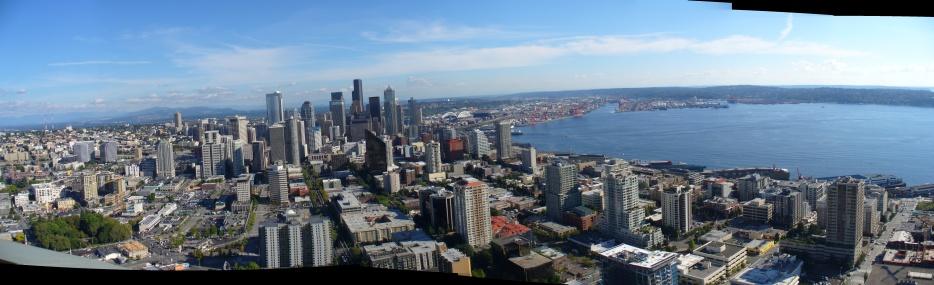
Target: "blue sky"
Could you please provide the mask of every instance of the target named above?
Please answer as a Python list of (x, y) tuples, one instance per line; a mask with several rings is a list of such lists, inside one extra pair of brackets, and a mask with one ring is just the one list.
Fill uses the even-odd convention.
[(727, 4), (666, 0), (628, 1), (587, 1), (585, 6), (567, 1), (342, 1), (264, 1), (261, 6), (254, 1), (33, 1), (0, 1), (0, 106), (0, 118), (47, 113), (131, 111), (155, 106), (179, 107), (208, 106), (261, 109), (265, 92), (282, 90), (287, 104), (296, 107), (305, 100), (324, 105), (328, 92), (349, 89), (353, 78), (363, 78), (366, 96), (377, 96), (390, 83), (402, 99), (590, 88), (740, 84), (818, 84), (934, 86), (934, 21), (925, 18), (843, 17), (730, 10)]

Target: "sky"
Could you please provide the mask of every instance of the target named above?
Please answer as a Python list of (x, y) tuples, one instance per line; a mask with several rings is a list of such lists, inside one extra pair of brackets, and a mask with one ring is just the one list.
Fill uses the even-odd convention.
[(90, 1), (0, 0), (0, 107), (0, 119), (42, 114), (50, 116), (75, 112), (116, 113), (155, 107), (187, 107), (198, 106), (263, 109), (263, 94), (280, 89), (288, 108), (296, 108), (306, 99), (323, 106), (330, 92), (344, 91), (348, 100), (353, 78), (363, 79), (365, 96), (378, 96), (390, 84), (401, 99), (506, 94), (531, 91), (660, 86), (698, 86), (740, 84), (785, 85), (876, 85), (918, 87), (934, 87), (934, 19), (895, 17), (848, 17), (731, 10), (728, 4), (676, 0), (602, 1), (234, 1)]

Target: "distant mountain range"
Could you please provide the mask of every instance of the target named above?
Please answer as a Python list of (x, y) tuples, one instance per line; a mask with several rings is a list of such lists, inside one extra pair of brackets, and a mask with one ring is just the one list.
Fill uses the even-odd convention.
[[(585, 96), (600, 96), (636, 99), (688, 99), (692, 98), (705, 99), (735, 100), (739, 102), (766, 103), (825, 103), (899, 105), (905, 106), (934, 107), (934, 88), (871, 86), (815, 86), (809, 85), (777, 86), (733, 85), (731, 86), (616, 88), (579, 90), (527, 92), (504, 95), (472, 96), (470, 98), (494, 100), (501, 99), (544, 98), (555, 98)], [(223, 117), (237, 114), (253, 117), (266, 115), (264, 109), (242, 110), (230, 108), (190, 107), (181, 108), (154, 107), (142, 110), (123, 113), (78, 112), (50, 115), (31, 115), (0, 120), (0, 129), (40, 129), (47, 126), (59, 128), (67, 124), (77, 127), (127, 123), (131, 124), (169, 122), (175, 112), (181, 112), (186, 120), (191, 119), (213, 117)], [(457, 98), (433, 98), (420, 100), (419, 102), (435, 102)], [(324, 111), (325, 107), (316, 105), (319, 112)]]

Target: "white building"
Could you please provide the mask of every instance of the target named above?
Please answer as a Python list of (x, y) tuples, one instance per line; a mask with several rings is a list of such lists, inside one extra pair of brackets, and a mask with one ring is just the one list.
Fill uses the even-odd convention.
[(488, 245), (492, 239), (492, 234), (488, 194), (488, 185), (474, 178), (467, 178), (460, 181), (455, 185), (454, 190), (455, 228), (456, 232), (461, 235), (468, 244), (474, 247), (484, 247)]
[(53, 202), (61, 196), (62, 188), (61, 186), (58, 186), (52, 183), (41, 183), (37, 184), (32, 184), (30, 188), (37, 203), (42, 204), (47, 204)]

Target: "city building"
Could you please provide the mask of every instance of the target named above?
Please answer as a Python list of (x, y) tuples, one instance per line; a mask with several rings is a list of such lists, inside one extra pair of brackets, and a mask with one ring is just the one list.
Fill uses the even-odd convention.
[(645, 218), (645, 212), (639, 200), (639, 186), (638, 175), (634, 174), (630, 166), (624, 159), (614, 159), (604, 166), (603, 178), (605, 182), (603, 199), (604, 203), (603, 224), (602, 229), (608, 235), (627, 243), (645, 247), (650, 247), (664, 242), (663, 234), (660, 229), (650, 226), (643, 225)]
[(412, 220), (400, 213), (392, 211), (373, 211), (368, 210), (364, 211), (345, 212), (340, 215), (343, 225), (350, 234), (355, 244), (368, 244), (389, 241), (394, 233), (413, 230), (415, 229), (415, 224)]
[(470, 258), (458, 250), (450, 247), (448, 250), (441, 253), (438, 264), (439, 264), (439, 272), (452, 273), (460, 276), (471, 277), (472, 275)]
[(174, 152), (173, 145), (167, 140), (159, 140), (156, 147), (157, 149), (156, 172), (156, 176), (162, 178), (175, 178), (175, 171)]
[(285, 118), (283, 110), (283, 103), (282, 92), (276, 91), (272, 93), (266, 94), (266, 123), (270, 125), (275, 124), (281, 122)]
[(614, 247), (595, 253), (603, 260), (601, 271), (603, 279), (603, 284), (633, 284), (656, 285), (674, 285), (679, 284), (678, 265), (678, 254), (664, 251), (652, 251), (625, 244), (621, 244)]
[(863, 181), (853, 178), (846, 177), (835, 180), (827, 191), (828, 225), (826, 231), (826, 240), (828, 245), (845, 249), (845, 260), (849, 263), (854, 263), (860, 254), (859, 253), (862, 243), (862, 239), (865, 214), (864, 201), (864, 191), (865, 185)]
[(269, 152), (269, 158), (268, 163), (273, 164), (279, 162), (286, 163), (288, 162), (286, 150), (287, 149), (286, 140), (286, 129), (284, 125), (280, 123), (276, 123), (268, 127), (269, 139), (268, 137), (270, 151)]
[(367, 245), (363, 247), (364, 257), (371, 267), (398, 270), (429, 271), (439, 271), (438, 263), (440, 256), (440, 251), (446, 248), (443, 245), (434, 241), (403, 241), (401, 242), (389, 242), (376, 245)]
[(801, 220), (805, 217), (807, 209), (805, 205), (806, 201), (805, 195), (799, 192), (786, 189), (772, 198), (774, 206), (773, 220), (789, 229), (793, 227)]
[(259, 231), (260, 251), (260, 257), (265, 268), (310, 267), (327, 266), (332, 263), (332, 241), (330, 235), (330, 221), (322, 217), (313, 217), (308, 221), (291, 221), (287, 223), (267, 223), (261, 226)]
[(490, 145), (487, 137), (485, 133), (479, 129), (475, 129), (468, 133), (468, 143), (470, 151), (474, 158), (479, 159), (486, 155), (488, 156), (490, 151)]
[(38, 184), (33, 184), (30, 186), (30, 190), (35, 198), (35, 201), (39, 204), (48, 204), (54, 202), (61, 197), (62, 192), (63, 188), (53, 183), (40, 183)]
[(366, 167), (371, 174), (381, 174), (395, 167), (393, 160), (392, 143), (386, 136), (382, 137), (377, 135), (371, 131), (366, 131), (366, 140), (365, 163)]
[(757, 173), (752, 173), (754, 174), (747, 175), (736, 180), (736, 184), (739, 195), (739, 200), (742, 202), (748, 201), (759, 197), (759, 192), (765, 189), (768, 185), (770, 180), (768, 176), (763, 176)]
[(760, 285), (764, 284), (785, 285), (795, 285), (799, 284), (801, 270), (804, 262), (793, 255), (785, 254), (768, 257), (765, 261), (753, 267), (745, 269), (730, 280), (730, 285)]
[(454, 187), (455, 230), (469, 245), (475, 248), (482, 248), (488, 245), (492, 238), (492, 232), (490, 220), (488, 185), (485, 183), (473, 178), (466, 178), (457, 182)]
[[(383, 122), (385, 125), (385, 130), (387, 135), (394, 136), (402, 131), (399, 122), (401, 119), (398, 110), (398, 104), (395, 93), (391, 86), (388, 86), (384, 91), (384, 118)], [(373, 107), (371, 105), (371, 113)]]
[(743, 203), (742, 207), (743, 211), (743, 218), (748, 221), (758, 223), (764, 224), (768, 224), (771, 220), (773, 215), (773, 204), (766, 203), (765, 199), (760, 198), (756, 198)]
[(680, 234), (684, 234), (691, 230), (693, 222), (692, 209), (692, 202), (691, 191), (682, 188), (682, 186), (666, 189), (662, 194), (661, 202), (663, 217), (663, 223), (667, 226), (673, 229)]
[(117, 143), (114, 141), (104, 141), (100, 146), (100, 152), (102, 162), (117, 162)]
[(333, 125), (340, 129), (340, 134), (347, 134), (347, 117), (345, 111), (344, 100), (342, 92), (331, 92), (331, 100), (329, 104)]
[(522, 151), (521, 159), (523, 166), (524, 171), (534, 175), (538, 175), (537, 153), (535, 147), (530, 147)]
[(545, 167), (545, 189), (544, 191), (548, 217), (555, 221), (561, 221), (563, 213), (580, 205), (580, 193), (577, 188), (577, 175), (578, 171), (576, 165), (563, 161), (554, 161)]
[(271, 165), (266, 172), (268, 183), (268, 191), (271, 202), (277, 204), (285, 204), (289, 202), (289, 186), (287, 177), (288, 173), (287, 169), (281, 165)]
[(441, 167), (442, 163), (441, 158), (441, 145), (434, 141), (432, 141), (425, 144), (424, 160), (426, 164), (425, 167), (427, 173), (434, 173), (441, 172)]
[(304, 131), (301, 126), (303, 123), (300, 119), (294, 116), (290, 116), (285, 123), (285, 148), (286, 162), (291, 165), (301, 165), (301, 159), (304, 147), (302, 143)]
[(693, 252), (694, 255), (700, 256), (712, 261), (713, 265), (718, 266), (725, 266), (728, 273), (733, 273), (746, 267), (747, 257), (747, 252), (745, 247), (718, 241), (711, 241), (697, 248)]
[(352, 98), (351, 109), (351, 115), (355, 118), (359, 118), (364, 117), (363, 99), (363, 94), (362, 79), (354, 79), (353, 82)]
[(497, 153), (496, 160), (504, 160), (510, 158), (512, 155), (512, 150), (511, 129), (512, 125), (510, 121), (505, 120), (497, 123), (496, 126), (496, 137), (497, 135), (496, 146)]

